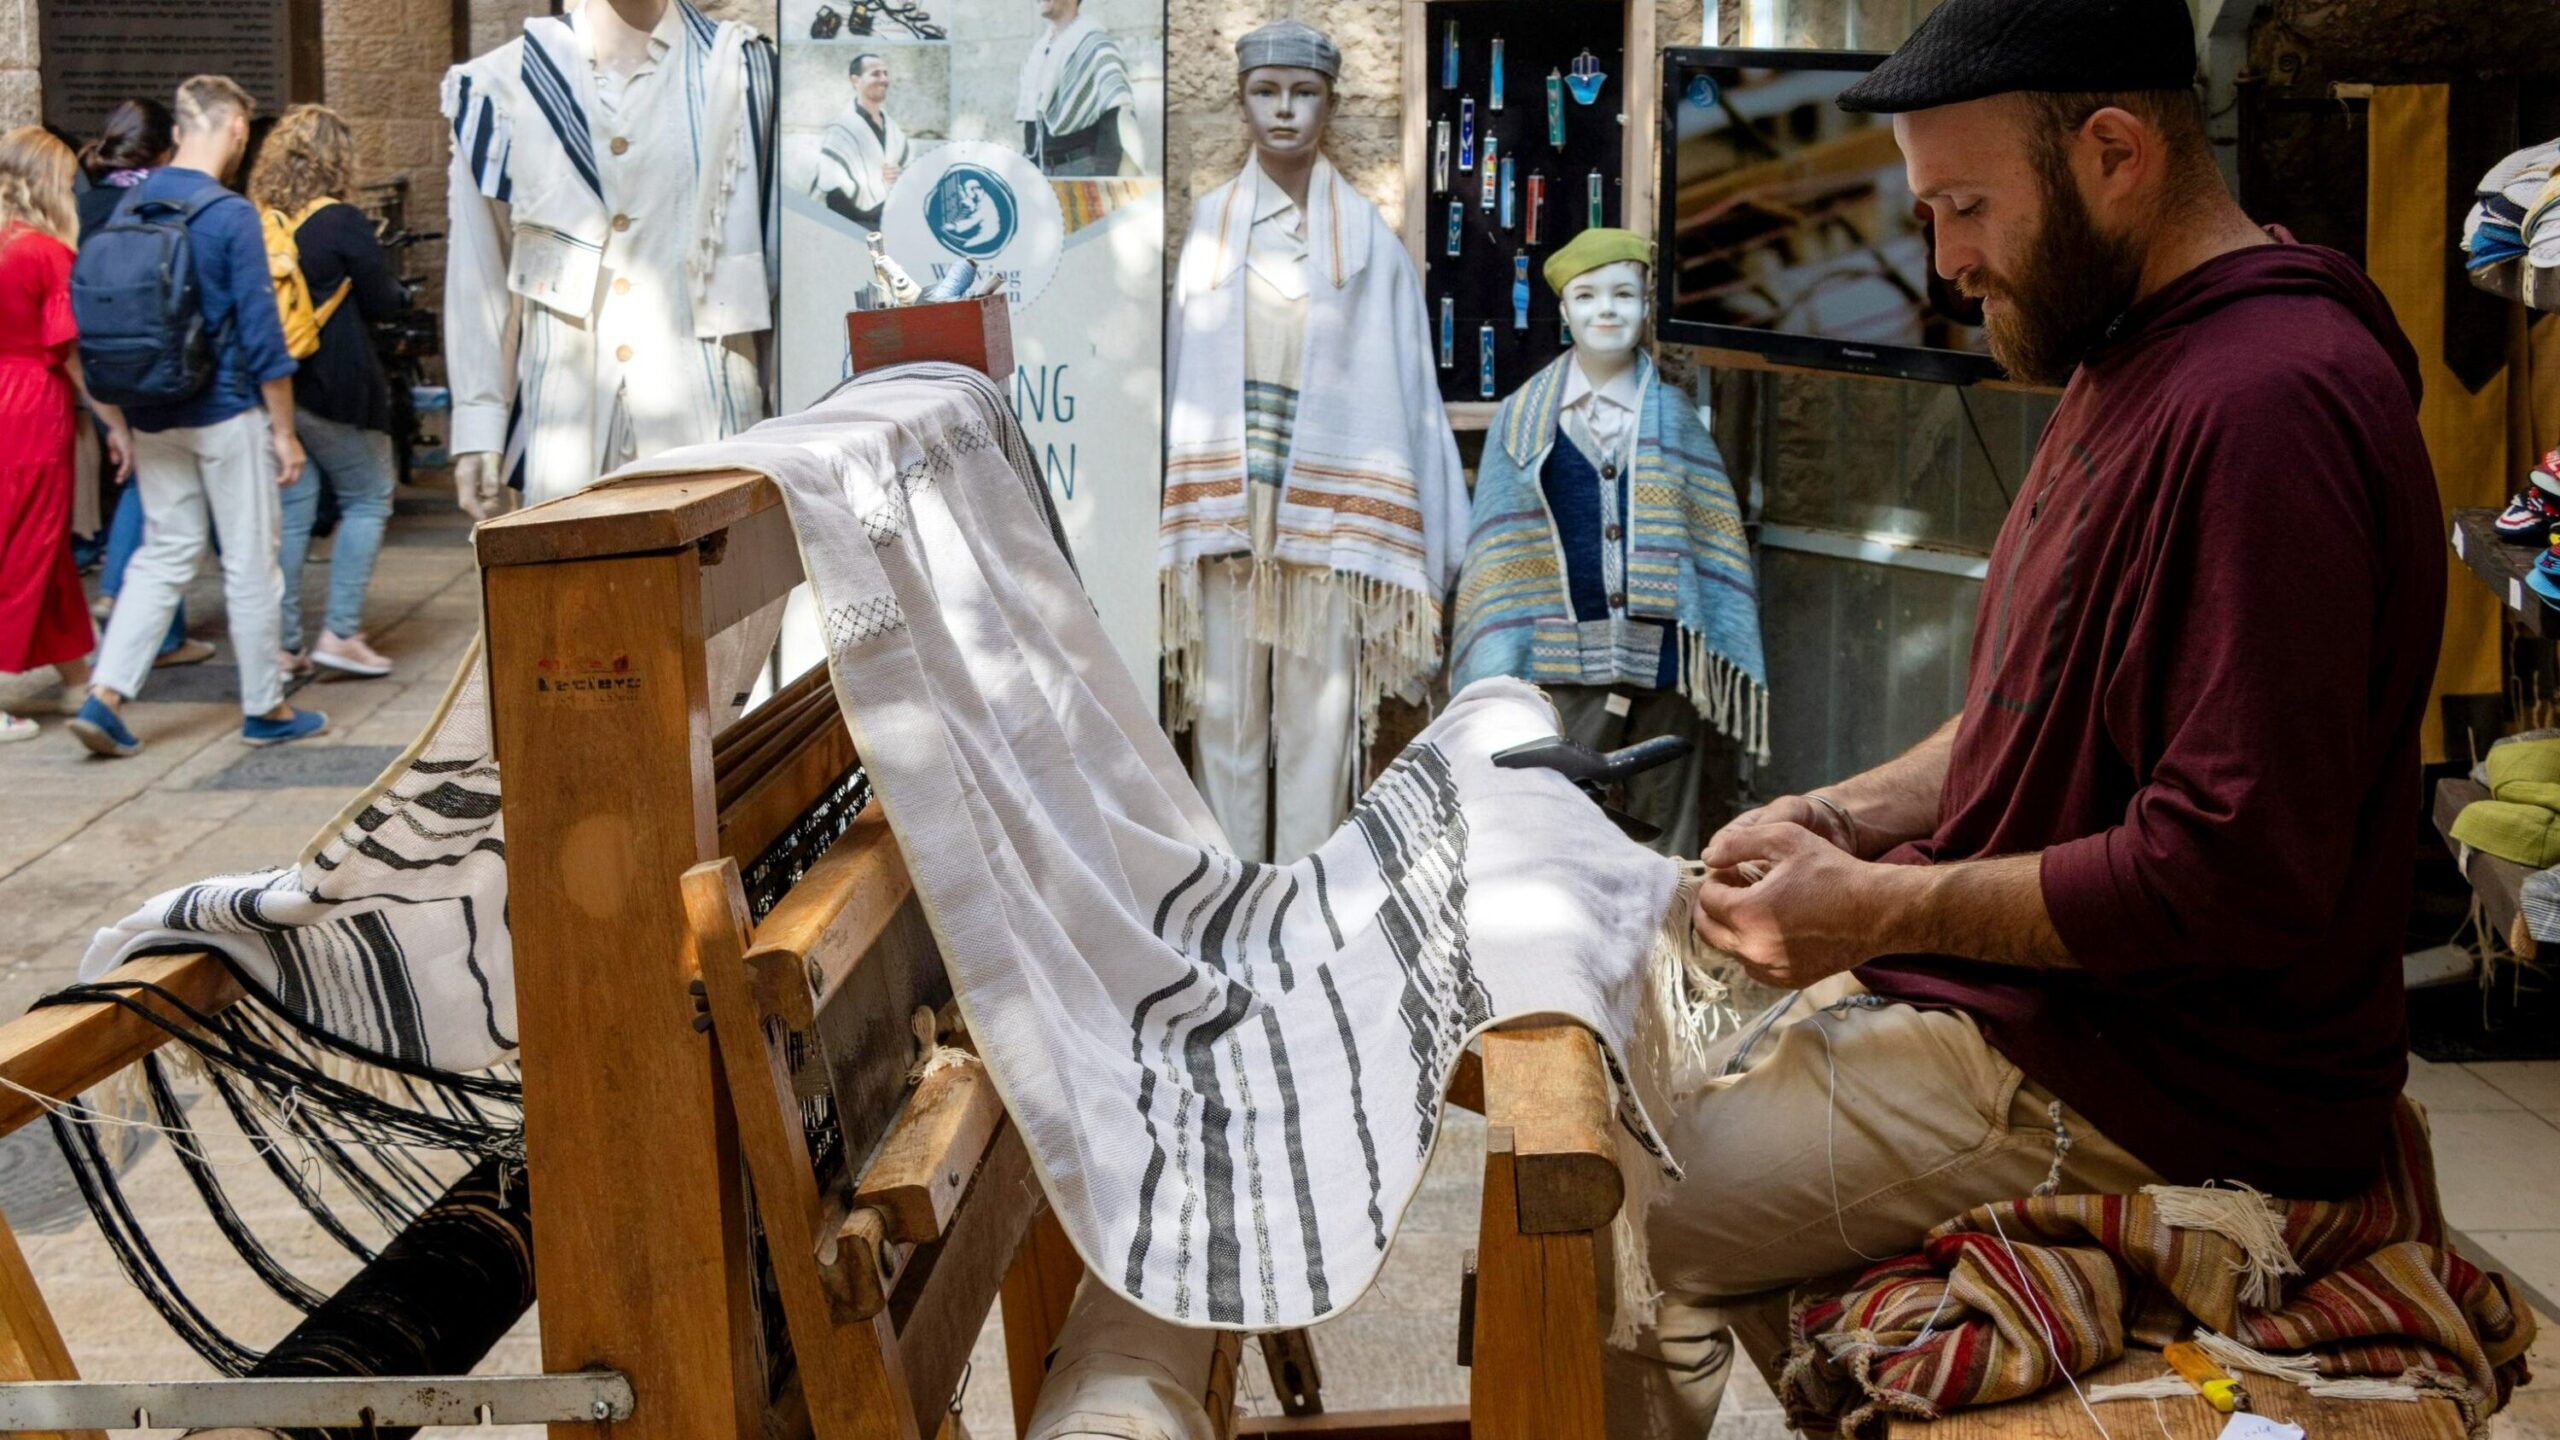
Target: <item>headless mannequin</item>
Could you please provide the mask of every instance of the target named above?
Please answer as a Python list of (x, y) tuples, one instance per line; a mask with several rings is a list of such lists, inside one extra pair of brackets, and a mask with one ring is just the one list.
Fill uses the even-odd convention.
[[(597, 63), (611, 73), (627, 78), (648, 58), (650, 37), (664, 16), (669, 0), (588, 0), (581, 11), (592, 23)], [(458, 505), (476, 520), (491, 518), (508, 508), (507, 492), (500, 469), (500, 456), (489, 451), (457, 455), (454, 468)]]

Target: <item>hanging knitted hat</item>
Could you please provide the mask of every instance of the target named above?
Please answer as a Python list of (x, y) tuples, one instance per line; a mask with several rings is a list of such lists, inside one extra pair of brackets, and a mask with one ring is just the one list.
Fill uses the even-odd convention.
[(1576, 277), (1603, 266), (1623, 261), (1633, 261), (1651, 268), (1651, 242), (1635, 232), (1616, 228), (1596, 227), (1584, 230), (1547, 258), (1543, 265), (1543, 275), (1551, 290), (1560, 295), (1567, 284)]

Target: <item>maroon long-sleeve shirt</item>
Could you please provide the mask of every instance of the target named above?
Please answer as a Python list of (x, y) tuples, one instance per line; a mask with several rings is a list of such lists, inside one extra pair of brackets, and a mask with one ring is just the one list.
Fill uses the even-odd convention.
[(2240, 1180), (2284, 1196), (2323, 1197), (2355, 1190), (2376, 1171), (2407, 1066), (2400, 960), (2419, 810), (2419, 732), (2440, 642), (2444, 582), (2440, 506), (2416, 417), (2417, 361), (2378, 290), (2340, 253), (2283, 242), (2222, 255), (2174, 281), (2127, 313), (2069, 383), (1994, 550), (1978, 614), (1967, 695), (1934, 834), (1886, 858), (1920, 864), (2041, 851), (2042, 894), (2076, 970), (2034, 971), (1933, 957), (1889, 957), (1859, 970), (1879, 995), (1971, 1012), (1993, 1045), (2153, 1168), (2175, 1181)]

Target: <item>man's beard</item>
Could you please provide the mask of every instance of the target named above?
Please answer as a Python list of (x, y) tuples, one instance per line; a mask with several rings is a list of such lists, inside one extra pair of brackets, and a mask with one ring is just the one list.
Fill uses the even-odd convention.
[(1960, 278), (1960, 289), (1975, 297), (1995, 296), (2003, 303), (1984, 318), (1984, 334), (1993, 357), (2017, 382), (2042, 385), (2062, 385), (2138, 293), (2142, 258), (2128, 239), (2102, 234), (2059, 156), (2039, 164), (2045, 215), (2036, 233), (2022, 249), (2022, 258), (2014, 277), (1978, 270)]

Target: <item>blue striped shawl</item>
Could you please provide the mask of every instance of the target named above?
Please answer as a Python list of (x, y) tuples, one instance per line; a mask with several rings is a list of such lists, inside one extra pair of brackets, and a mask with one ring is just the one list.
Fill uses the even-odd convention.
[[(1639, 418), (1630, 479), (1626, 606), (1630, 618), (1678, 625), (1680, 687), (1706, 717), (1754, 750), (1761, 749), (1766, 680), (1753, 567), (1737, 501), (1716, 446), (1682, 396), (1660, 383), (1650, 359), (1639, 354)], [(1653, 686), (1656, 672), (1628, 670), (1606, 626), (1577, 627), (1568, 600), (1563, 554), (1541, 486), (1541, 469), (1559, 437), (1559, 415), (1570, 351), (1505, 399), (1496, 412), (1474, 491), (1471, 529), (1456, 596), (1451, 690), (1488, 676), (1507, 675), (1541, 684)]]

